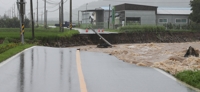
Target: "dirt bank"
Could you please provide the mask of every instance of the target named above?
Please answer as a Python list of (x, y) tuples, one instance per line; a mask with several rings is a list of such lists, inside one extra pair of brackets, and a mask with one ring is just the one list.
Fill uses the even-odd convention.
[(75, 48), (79, 48), (83, 51), (101, 52), (108, 53), (108, 54), (116, 56), (119, 59), (129, 63), (135, 64), (141, 66), (154, 67), (162, 69), (172, 74), (176, 74), (176, 73), (184, 70), (199, 69), (200, 69), (200, 58), (194, 57), (184, 58), (184, 55), (188, 47), (191, 46), (198, 50), (200, 50), (200, 42), (188, 42), (186, 43), (154, 43), (134, 44), (124, 44), (114, 45), (114, 47), (112, 48), (96, 48), (96, 44), (95, 46), (93, 45), (84, 46), (72, 47)]

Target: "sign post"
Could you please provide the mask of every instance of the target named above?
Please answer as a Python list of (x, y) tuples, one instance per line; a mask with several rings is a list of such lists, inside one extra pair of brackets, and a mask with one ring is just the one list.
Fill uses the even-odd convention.
[(115, 27), (115, 7), (113, 7), (112, 10), (112, 18), (113, 30)]
[(22, 30), (21, 32), (22, 40), (23, 45), (24, 43), (24, 29), (25, 27), (23, 23), (21, 29)]
[(19, 0), (21, 1), (17, 0), (17, 6), (18, 10), (20, 17), (19, 15), (20, 23), (20, 35), (22, 44), (24, 44), (24, 26), (25, 28), (24, 23), (25, 7), (25, 1), (23, 0)]

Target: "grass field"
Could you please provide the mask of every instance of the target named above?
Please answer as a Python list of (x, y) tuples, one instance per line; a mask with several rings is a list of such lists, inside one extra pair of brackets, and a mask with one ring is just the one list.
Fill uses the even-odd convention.
[[(59, 32), (59, 28), (51, 28), (47, 29), (41, 28), (35, 28), (35, 38), (38, 39), (45, 37), (51, 38), (58, 37), (70, 37), (74, 35), (78, 34), (80, 33), (76, 30), (73, 30), (65, 29), (64, 32)], [(0, 39), (10, 38), (19, 39), (20, 37), (20, 29), (18, 28), (0, 28)], [(31, 39), (32, 37), (32, 33), (31, 28), (26, 28), (25, 31), (24, 35), (25, 39)]]
[[(18, 53), (22, 51), (27, 48), (28, 48), (30, 47), (35, 45), (31, 44), (14, 44), (15, 46), (13, 47), (11, 47), (0, 53), (0, 63), (5, 60)], [(14, 45), (12, 44), (14, 43), (9, 43), (11, 44), (2, 44), (0, 45), (0, 49), (5, 49), (5, 46), (10, 45)]]
[(182, 81), (186, 83), (199, 89), (200, 89), (200, 70), (193, 71), (189, 70), (188, 71), (184, 71), (177, 74), (176, 77), (177, 78)]
[[(20, 39), (20, 29), (18, 28), (0, 28), (0, 39), (4, 39), (3, 44), (0, 44), (0, 62), (1, 62), (16, 54), (29, 47), (34, 46), (34, 44), (21, 44), (16, 41)], [(64, 32), (59, 32), (59, 28), (50, 28), (46, 29), (42, 28), (35, 28), (35, 39), (39, 40), (44, 38), (47, 39), (52, 39), (64, 37), (70, 38), (71, 37), (74, 35), (78, 34), (80, 33), (76, 30), (74, 30), (64, 29)], [(24, 32), (25, 42), (27, 42), (32, 39), (32, 33), (31, 28), (25, 28), (25, 34)]]

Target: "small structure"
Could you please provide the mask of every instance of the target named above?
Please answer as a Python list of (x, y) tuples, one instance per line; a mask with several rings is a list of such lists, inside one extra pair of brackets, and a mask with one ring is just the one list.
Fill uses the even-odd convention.
[(95, 24), (96, 28), (108, 28), (109, 11), (109, 7), (100, 7), (92, 10), (86, 10), (82, 11), (82, 24), (89, 24), (93, 23), (94, 26)]

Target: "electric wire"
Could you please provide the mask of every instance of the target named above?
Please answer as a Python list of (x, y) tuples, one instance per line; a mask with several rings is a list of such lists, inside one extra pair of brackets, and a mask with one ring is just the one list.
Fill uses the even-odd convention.
[(59, 8), (51, 11), (47, 11), (50, 12), (54, 12), (58, 10), (59, 10)]

